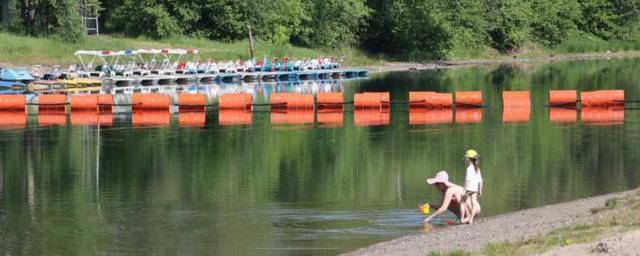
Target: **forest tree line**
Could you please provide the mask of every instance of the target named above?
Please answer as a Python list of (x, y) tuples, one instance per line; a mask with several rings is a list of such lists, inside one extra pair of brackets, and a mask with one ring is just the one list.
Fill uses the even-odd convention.
[[(470, 49), (491, 47), (502, 53), (514, 52), (528, 42), (552, 47), (570, 38), (582, 37), (640, 43), (640, 0), (391, 0), (109, 0), (83, 0), (85, 5), (92, 5), (100, 16), (101, 32), (106, 33), (121, 34), (131, 37), (143, 37), (162, 39), (184, 36), (221, 41), (231, 41), (247, 39), (247, 26), (251, 26), (254, 36), (278, 44), (318, 48), (356, 47), (372, 54), (378, 54), (401, 59), (442, 59), (462, 54)], [(78, 11), (78, 0), (8, 0), (12, 19), (4, 29), (17, 33), (35, 36), (59, 36), (62, 40), (74, 41), (84, 39)]]

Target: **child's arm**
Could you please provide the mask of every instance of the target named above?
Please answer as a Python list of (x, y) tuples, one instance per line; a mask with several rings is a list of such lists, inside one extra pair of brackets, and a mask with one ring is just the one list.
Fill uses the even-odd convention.
[(483, 186), (483, 182), (480, 182), (478, 186), (479, 186), (478, 195), (478, 196), (482, 196)]
[(447, 210), (451, 201), (453, 196), (453, 193), (450, 188), (445, 194), (445, 196), (442, 202), (442, 204), (438, 210), (431, 215), (424, 219), (423, 223), (426, 223), (432, 220), (433, 218)]

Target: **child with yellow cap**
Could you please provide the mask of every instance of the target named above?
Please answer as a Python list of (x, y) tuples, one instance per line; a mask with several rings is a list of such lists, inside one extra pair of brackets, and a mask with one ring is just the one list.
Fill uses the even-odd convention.
[(465, 157), (465, 162), (467, 165), (464, 187), (464, 196), (463, 196), (460, 209), (461, 213), (461, 222), (472, 224), (476, 215), (480, 212), (480, 205), (477, 197), (482, 195), (482, 187), (483, 181), (479, 164), (480, 155), (475, 150), (471, 149), (466, 152)]

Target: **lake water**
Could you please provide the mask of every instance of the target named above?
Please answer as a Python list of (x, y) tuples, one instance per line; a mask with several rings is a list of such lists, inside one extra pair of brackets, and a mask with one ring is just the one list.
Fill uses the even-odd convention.
[[(640, 184), (640, 111), (634, 109), (639, 103), (628, 103), (625, 110), (579, 111), (546, 108), (548, 90), (556, 89), (625, 89), (627, 100), (640, 100), (640, 60), (601, 60), (594, 61), (478, 67), (449, 70), (374, 74), (367, 80), (295, 85), (213, 86), (203, 89), (211, 97), (226, 91), (240, 90), (252, 92), (260, 102), (273, 91), (343, 91), (348, 102), (356, 91), (389, 91), (393, 100), (407, 100), (409, 91), (433, 91), (482, 90), (487, 107), (479, 110), (427, 112), (409, 111), (406, 105), (394, 104), (388, 113), (361, 113), (348, 107), (344, 113), (273, 113), (258, 111), (252, 114), (211, 110), (206, 114), (165, 115), (161, 114), (105, 116), (107, 126), (83, 125), (82, 117), (29, 115), (25, 127), (3, 125), (0, 130), (0, 250), (2, 254), (89, 255), (94, 254), (151, 255), (333, 255), (399, 236), (424, 232), (421, 223), (423, 217), (416, 208), (418, 202), (439, 202), (439, 193), (425, 184), (425, 179), (445, 168), (454, 183), (462, 184), (464, 172), (462, 156), (469, 147), (479, 150), (485, 186), (482, 217), (633, 188)], [(529, 112), (503, 113), (500, 94), (504, 90), (531, 90), (532, 107)], [(450, 215), (436, 220), (444, 223)]]

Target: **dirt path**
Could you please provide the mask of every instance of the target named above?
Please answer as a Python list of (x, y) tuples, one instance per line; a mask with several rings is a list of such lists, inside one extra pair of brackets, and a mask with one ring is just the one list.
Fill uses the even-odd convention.
[(626, 191), (563, 203), (509, 213), (481, 220), (473, 225), (463, 225), (447, 228), (438, 229), (429, 233), (402, 237), (389, 241), (380, 243), (349, 253), (345, 255), (424, 255), (432, 251), (449, 251), (453, 250), (476, 251), (483, 249), (488, 242), (502, 242), (506, 241), (515, 242), (525, 240), (539, 234), (543, 234), (559, 228), (591, 221), (595, 218), (590, 209), (604, 206), (606, 199), (625, 196), (635, 191)]

